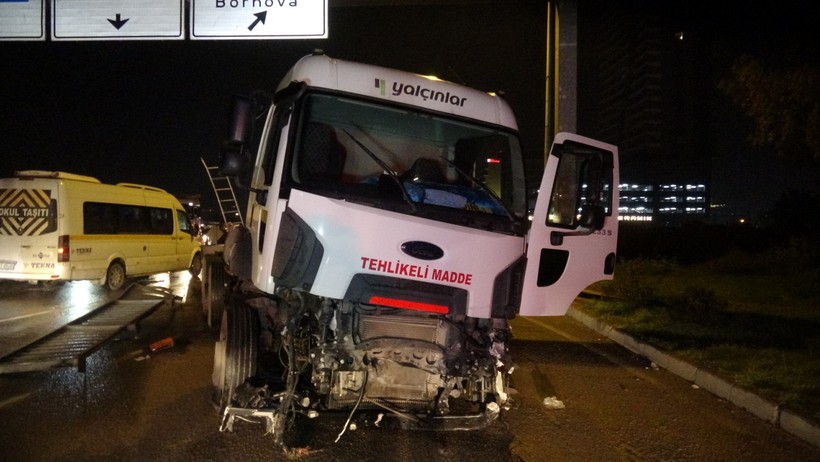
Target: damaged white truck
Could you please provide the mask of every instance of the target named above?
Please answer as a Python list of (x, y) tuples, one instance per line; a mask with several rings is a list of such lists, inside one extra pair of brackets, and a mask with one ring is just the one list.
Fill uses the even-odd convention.
[(243, 224), (230, 230), (222, 250), (224, 268), (208, 268), (204, 285), (224, 290), (209, 307), (221, 316), (214, 360), (214, 399), (222, 414), (222, 430), (231, 430), (236, 418), (261, 418), (279, 443), (296, 418), (334, 411), (349, 413), (376, 411), (396, 422), (399, 428), (432, 429), (477, 429), (493, 421), (508, 404), (507, 388), (513, 364), (507, 348), (512, 335), (509, 322), (514, 316), (563, 316), (574, 299), (588, 284), (613, 277), (617, 243), (618, 160), (617, 147), (568, 133), (556, 134), (533, 209), (529, 210), (523, 160), (515, 117), (503, 98), (439, 79), (315, 54), (298, 60), (270, 97), (235, 97), (229, 138), (221, 154), (220, 172), (235, 179), (249, 195)]

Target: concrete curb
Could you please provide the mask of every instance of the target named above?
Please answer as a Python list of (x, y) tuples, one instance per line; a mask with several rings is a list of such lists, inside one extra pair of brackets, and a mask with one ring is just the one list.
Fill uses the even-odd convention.
[(719, 397), (724, 399), (783, 430), (820, 448), (820, 426), (813, 420), (797, 414), (715, 375), (696, 366), (674, 357), (652, 346), (642, 342), (582, 312), (574, 307), (570, 307), (567, 315), (633, 352), (646, 358), (655, 364), (684, 379), (693, 383)]

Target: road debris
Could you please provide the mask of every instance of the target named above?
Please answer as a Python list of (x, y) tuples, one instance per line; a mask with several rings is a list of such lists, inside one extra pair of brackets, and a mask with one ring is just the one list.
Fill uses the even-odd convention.
[(553, 397), (546, 397), (543, 401), (543, 405), (548, 409), (558, 410), (559, 409), (565, 409), (564, 403), (556, 397), (552, 396)]

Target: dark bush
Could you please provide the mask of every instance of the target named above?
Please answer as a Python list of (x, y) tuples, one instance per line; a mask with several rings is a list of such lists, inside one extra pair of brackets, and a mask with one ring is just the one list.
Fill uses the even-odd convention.
[(654, 282), (650, 281), (649, 275), (661, 275), (675, 270), (676, 266), (671, 260), (660, 259), (647, 259), (639, 258), (634, 260), (619, 262), (614, 279), (610, 283), (602, 285), (604, 295), (618, 299), (627, 306), (640, 307), (652, 306), (658, 303), (658, 293)]
[(728, 305), (725, 301), (719, 299), (715, 292), (710, 289), (692, 286), (688, 286), (681, 293), (666, 300), (666, 305), (672, 316), (705, 325), (716, 323), (722, 321)]

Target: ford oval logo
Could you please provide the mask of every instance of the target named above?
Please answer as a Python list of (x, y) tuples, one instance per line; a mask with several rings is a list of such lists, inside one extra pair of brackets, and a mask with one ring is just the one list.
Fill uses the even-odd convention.
[(409, 241), (401, 244), (401, 250), (407, 255), (424, 260), (435, 260), (440, 258), (444, 255), (444, 251), (439, 247), (430, 243), (422, 241)]

